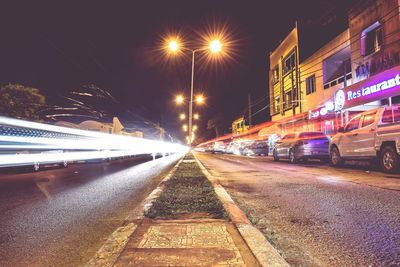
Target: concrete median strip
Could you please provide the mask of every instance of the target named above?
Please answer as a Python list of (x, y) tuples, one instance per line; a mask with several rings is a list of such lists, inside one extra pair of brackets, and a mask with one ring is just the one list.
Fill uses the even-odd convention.
[[(204, 167), (198, 159), (189, 154), (178, 162), (158, 186), (126, 220), (126, 225), (117, 229), (96, 254), (86, 265), (87, 267), (100, 266), (221, 266), (289, 266), (258, 230), (253, 227), (245, 215), (235, 203), (226, 191)], [(171, 213), (156, 212), (160, 205), (172, 211), (171, 215), (165, 215)], [(224, 212), (216, 217), (212, 202)], [(187, 205), (186, 202), (196, 204), (196, 200), (205, 205)], [(164, 199), (177, 201), (173, 202), (166, 203)], [(227, 212), (231, 221), (227, 220)], [(208, 185), (208, 195), (205, 194)], [(190, 193), (185, 192), (194, 192), (192, 197)], [(186, 191), (185, 186), (190, 191)]]
[(254, 255), (261, 266), (290, 266), (281, 256), (275, 248), (271, 245), (260, 231), (252, 225), (244, 213), (236, 204), (224, 188), (218, 183), (218, 179), (211, 174), (196, 157), (196, 160), (204, 174), (212, 183), (219, 198), (239, 232), (243, 239)]

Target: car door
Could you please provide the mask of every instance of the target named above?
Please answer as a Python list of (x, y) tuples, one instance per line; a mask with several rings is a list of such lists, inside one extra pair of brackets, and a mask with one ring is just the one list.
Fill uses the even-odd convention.
[(289, 156), (289, 151), (295, 138), (295, 134), (289, 134), (287, 135), (286, 135), (281, 145), (280, 154), (279, 156), (282, 157), (288, 158)]
[(377, 120), (377, 110), (369, 113), (364, 113), (361, 118), (360, 128), (354, 131), (353, 135), (355, 135), (354, 141), (354, 146), (352, 156), (363, 157), (367, 157), (376, 156), (375, 146), (376, 125), (375, 121)]
[(280, 140), (279, 140), (275, 142), (275, 146), (276, 154), (280, 157), (282, 157), (284, 154), (285, 140), (287, 139), (288, 135), (283, 136)]
[(360, 120), (362, 115), (357, 115), (348, 122), (344, 129), (344, 133), (342, 135), (340, 139), (339, 145), (339, 149), (343, 157), (350, 157), (354, 155), (355, 146), (354, 144), (354, 140), (356, 140), (359, 133), (355, 132), (359, 129)]

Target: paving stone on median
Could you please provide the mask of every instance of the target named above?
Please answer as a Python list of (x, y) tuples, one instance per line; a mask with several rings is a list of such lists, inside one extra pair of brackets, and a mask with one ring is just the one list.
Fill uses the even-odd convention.
[(257, 266), (255, 259), (252, 256), (247, 247), (235, 232), (234, 226), (227, 222), (181, 222), (162, 222), (143, 223), (137, 230), (128, 242), (126, 248), (119, 258), (114, 266), (221, 266), (230, 266), (234, 267), (239, 266)]

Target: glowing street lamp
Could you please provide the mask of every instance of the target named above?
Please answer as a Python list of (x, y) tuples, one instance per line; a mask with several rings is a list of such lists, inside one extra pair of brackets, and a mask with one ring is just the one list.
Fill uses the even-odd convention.
[(184, 102), (184, 97), (181, 95), (177, 95), (179, 96), (176, 96), (175, 100), (176, 104), (180, 105), (181, 104)]
[(222, 49), (222, 44), (218, 39), (214, 39), (216, 40), (211, 41), (209, 45), (209, 48), (212, 53), (217, 53), (221, 51)]
[(188, 131), (188, 128), (186, 124), (184, 124), (183, 127), (182, 127), (185, 132)]
[(193, 127), (193, 131), (194, 133), (197, 129), (197, 125), (194, 125)]
[(193, 115), (193, 118), (196, 120), (200, 119), (199, 118), (199, 114), (197, 113)]
[(203, 95), (199, 95), (197, 96), (195, 102), (196, 100), (196, 103), (200, 104), (204, 104), (204, 96)]
[[(195, 60), (195, 56), (196, 52), (208, 50), (210, 53), (215, 54), (222, 52), (223, 45), (219, 39), (214, 39), (210, 41), (207, 47), (196, 49), (188, 49), (178, 43), (179, 38), (169, 38), (167, 42), (167, 49), (171, 52), (177, 53), (180, 50), (186, 50), (191, 52), (192, 56), (191, 84), (190, 94), (189, 109), (189, 125), (188, 129), (190, 134), (192, 131), (193, 107), (194, 74)], [(199, 104), (204, 104), (204, 96), (197, 96), (195, 101)], [(175, 99), (178, 104), (182, 104), (184, 100), (183, 97)], [(193, 144), (192, 143), (192, 137), (189, 141), (189, 145)]]
[(186, 115), (183, 113), (180, 114), (180, 119), (183, 120), (186, 118)]
[(177, 52), (180, 46), (179, 45), (177, 41), (175, 40), (170, 40), (168, 43), (168, 49), (172, 52)]

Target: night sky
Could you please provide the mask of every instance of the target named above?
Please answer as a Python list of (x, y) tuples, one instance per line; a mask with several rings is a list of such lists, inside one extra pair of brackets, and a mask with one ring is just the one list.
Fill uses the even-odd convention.
[[(229, 132), (230, 122), (247, 111), (247, 94), (251, 93), (254, 105), (253, 113), (259, 111), (253, 120), (257, 123), (268, 120), (268, 108), (262, 110), (268, 103), (268, 55), (294, 26), (296, 20), (305, 25), (322, 25), (327, 18), (340, 19), (340, 13), (345, 13), (349, 1), (310, 0), (306, 1), (188, 1), (109, 1), (107, 5), (94, 1), (76, 4), (60, 4), (52, 2), (29, 1), (3, 5), (1, 19), (0, 83), (19, 83), (38, 88), (46, 95), (50, 104), (55, 103), (63, 96), (85, 84), (94, 84), (112, 94), (121, 110), (126, 109), (157, 123), (176, 136), (182, 138), (181, 125), (177, 118), (181, 110), (173, 103), (174, 95), (181, 92), (189, 95), (191, 62), (189, 55), (167, 60), (159, 49), (162, 44), (162, 36), (169, 33), (182, 33), (185, 41), (190, 41), (189, 45), (194, 48), (202, 46), (200, 35), (207, 31), (223, 28), (230, 34), (232, 58), (209, 64), (199, 56), (196, 62), (195, 91), (204, 93), (207, 97), (207, 105), (198, 110), (201, 116), (200, 132), (203, 138), (211, 138), (213, 132), (206, 129), (207, 120), (214, 119), (218, 121), (222, 132)], [(128, 116), (122, 114), (124, 120), (129, 120)]]

